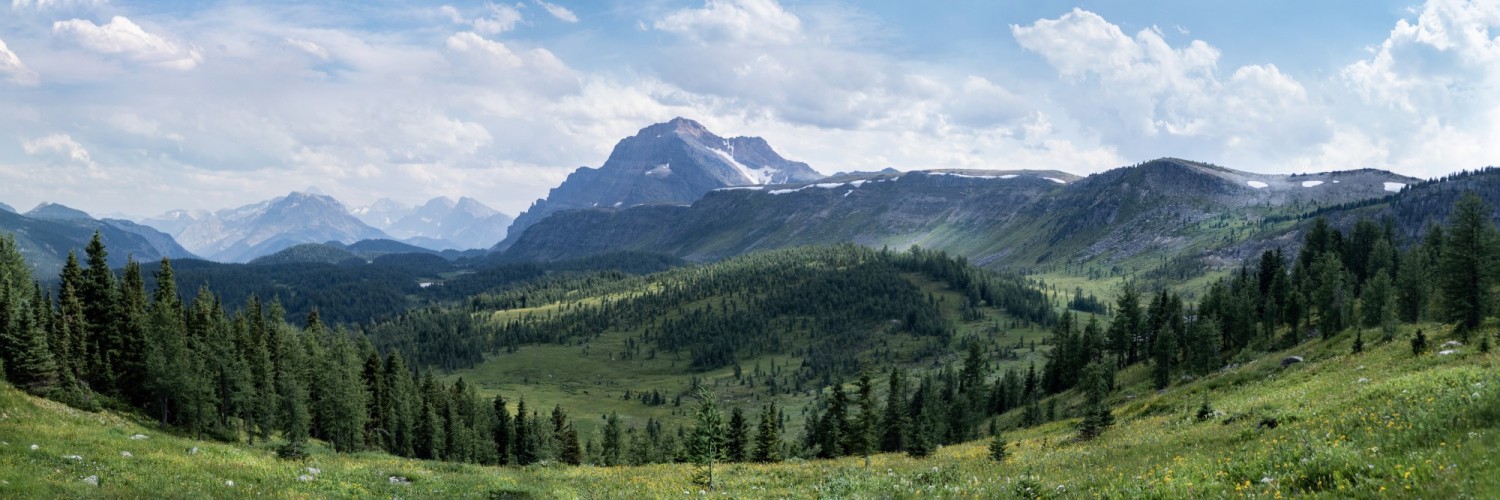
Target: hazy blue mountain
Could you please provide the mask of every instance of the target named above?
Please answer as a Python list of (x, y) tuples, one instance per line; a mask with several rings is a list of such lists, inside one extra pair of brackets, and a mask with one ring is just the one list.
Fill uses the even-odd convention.
[[(144, 221), (147, 225), (167, 221), (160, 228), (181, 228), (174, 235), (182, 245), (207, 258), (223, 262), (244, 262), (303, 243), (320, 243), (332, 241), (351, 243), (361, 240), (387, 238), (383, 232), (365, 224), (350, 214), (343, 204), (331, 197), (303, 192), (294, 192), (289, 195), (246, 206), (203, 214), (177, 211)], [(181, 224), (185, 219), (192, 222)]]
[(171, 236), (148, 227), (124, 220), (110, 219), (99, 220), (88, 217), (86, 213), (58, 204), (44, 204), (25, 215), (0, 209), (0, 234), (14, 234), (22, 252), (38, 271), (38, 278), (53, 278), (64, 263), (69, 250), (77, 252), (81, 259), (84, 248), (97, 230), (109, 250), (109, 259), (112, 266), (121, 267), (131, 255), (138, 261), (152, 261), (166, 257), (174, 259), (195, 258), (193, 254), (176, 243)]

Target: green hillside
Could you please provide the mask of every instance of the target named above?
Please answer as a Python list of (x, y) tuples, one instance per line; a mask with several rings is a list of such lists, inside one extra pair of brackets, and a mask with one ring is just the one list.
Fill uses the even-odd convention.
[[(1343, 497), (1490, 497), (1500, 492), (1500, 468), (1492, 452), (1500, 443), (1500, 371), (1495, 354), (1481, 354), (1469, 346), (1456, 347), (1456, 353), (1412, 355), (1405, 328), (1399, 341), (1370, 346), (1363, 354), (1349, 354), (1350, 335), (1269, 354), (1157, 394), (1151, 389), (1144, 369), (1122, 371), (1114, 401), (1117, 424), (1093, 441), (1078, 442), (1072, 419), (1007, 433), (1009, 457), (1003, 464), (987, 459), (987, 439), (943, 448), (924, 460), (893, 454), (875, 455), (867, 468), (862, 459), (722, 465), (717, 495), (769, 497), (919, 496), (966, 497), (1057, 497), (1086, 496), (1166, 497), (1324, 495)], [(477, 497), (665, 497), (700, 491), (691, 481), (693, 465), (674, 464), (637, 467), (489, 467), (400, 459), (376, 453), (334, 454), (319, 445), (306, 461), (277, 459), (270, 448), (196, 441), (173, 435), (128, 415), (80, 411), (29, 396), (0, 383), (0, 492), (9, 497), (89, 496), (194, 498), (254, 495), (379, 497), (408, 496)], [(1213, 411), (1205, 420), (1195, 416), (1206, 395)], [(1295, 353), (1307, 361), (1282, 368), (1278, 361)], [(392, 484), (392, 476), (408, 479), (411, 484)], [(97, 488), (83, 481), (97, 476)]]

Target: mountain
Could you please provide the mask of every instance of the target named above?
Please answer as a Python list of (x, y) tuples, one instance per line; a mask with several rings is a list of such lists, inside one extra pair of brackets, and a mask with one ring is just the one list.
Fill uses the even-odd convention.
[(0, 203), (0, 211), (12, 213), (17, 213), (17, 211), (12, 207), (4, 203)]
[(1226, 238), (1247, 237), (1229, 226), (1390, 195), (1420, 181), (1376, 169), (1303, 175), (1271, 175), (1242, 172), (1198, 162), (1166, 158), (1081, 178), (1054, 171), (987, 171), (943, 170), (902, 173), (863, 173), (829, 178), (814, 184), (719, 189), (691, 205), (579, 210), (559, 213), (515, 236), (504, 257), (513, 260), (568, 258), (615, 250), (660, 252), (693, 260), (713, 260), (762, 249), (851, 241), (865, 246), (903, 248), (914, 245), (951, 251), (988, 266), (1025, 269), (1044, 264), (1094, 261), (1112, 266), (1141, 257), (1173, 256), (1195, 249), (1224, 247)]
[(505, 238), (507, 228), (514, 222), (512, 218), (495, 210), (472, 198), (462, 197), (455, 201), (445, 196), (432, 199), (420, 206), (410, 207), (388, 199), (378, 200), (369, 206), (354, 209), (350, 212), (362, 221), (410, 244), (433, 250), (486, 249)]
[(665, 123), (652, 125), (619, 142), (603, 165), (598, 168), (582, 167), (574, 172), (559, 186), (551, 190), (546, 199), (538, 200), (511, 225), (507, 239), (496, 246), (497, 250), (508, 248), (525, 229), (560, 211), (595, 207), (620, 208), (652, 204), (683, 205), (692, 203), (712, 190), (727, 187), (811, 182), (824, 177), (804, 163), (784, 159), (759, 137), (724, 138), (714, 134), (693, 120), (677, 118)]
[(25, 214), (0, 210), (0, 234), (14, 234), (23, 254), (34, 267), (40, 278), (48, 279), (55, 276), (62, 266), (69, 251), (76, 251), (80, 256), (96, 230), (108, 249), (111, 267), (122, 267), (129, 257), (145, 262), (154, 261), (166, 257), (174, 259), (195, 258), (193, 254), (176, 243), (172, 237), (157, 230), (128, 221), (115, 219), (92, 219), (84, 212), (57, 204), (44, 204)]
[(59, 221), (70, 221), (93, 220), (93, 217), (85, 212), (59, 204), (44, 202), (23, 215), (35, 219)]
[(386, 230), (397, 221), (411, 213), (414, 208), (387, 198), (382, 198), (367, 206), (352, 209), (350, 213), (368, 225), (379, 229)]
[(227, 262), (244, 262), (303, 243), (321, 243), (331, 241), (351, 243), (361, 240), (387, 238), (384, 233), (365, 224), (350, 214), (343, 204), (331, 197), (303, 192), (294, 192), (289, 195), (246, 206), (209, 213), (171, 212), (144, 222), (160, 229), (177, 229), (174, 235), (184, 246), (212, 260)]

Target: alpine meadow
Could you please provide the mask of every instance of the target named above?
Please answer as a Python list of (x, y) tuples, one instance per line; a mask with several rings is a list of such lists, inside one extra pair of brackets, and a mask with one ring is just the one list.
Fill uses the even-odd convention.
[(0, 498), (673, 498), (1282, 498), (1497, 498), (1500, 490), (1500, 174), (1500, 71), (1500, 11), (1492, 0), (1437, 0), (1314, 5), (1079, 2), (1076, 6), (750, 0), (473, 3), (379, 2), (352, 9), (305, 3), (16, 2), (0, 18), (0, 202), (0, 224)]

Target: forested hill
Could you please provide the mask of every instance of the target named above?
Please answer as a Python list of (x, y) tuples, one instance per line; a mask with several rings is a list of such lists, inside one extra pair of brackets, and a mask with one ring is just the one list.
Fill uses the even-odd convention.
[(508, 291), (472, 296), (464, 308), (427, 308), (370, 328), (369, 335), (378, 348), (400, 350), (416, 363), (449, 369), (467, 368), (484, 359), (483, 355), (510, 351), (527, 344), (583, 345), (610, 333), (629, 334), (629, 349), (609, 355), (627, 359), (673, 353), (684, 357), (690, 370), (714, 369), (770, 354), (802, 353), (811, 377), (846, 374), (867, 368), (859, 358), (874, 334), (888, 329), (947, 345), (955, 329), (931, 295), (922, 291), (913, 277), (940, 282), (962, 295), (965, 315), (978, 316), (980, 307), (997, 308), (1022, 321), (1046, 325), (1056, 319), (1048, 298), (1026, 279), (982, 271), (940, 252), (872, 250), (848, 244), (757, 253), (703, 266), (687, 267), (645, 276), (610, 273), (543, 279)]

